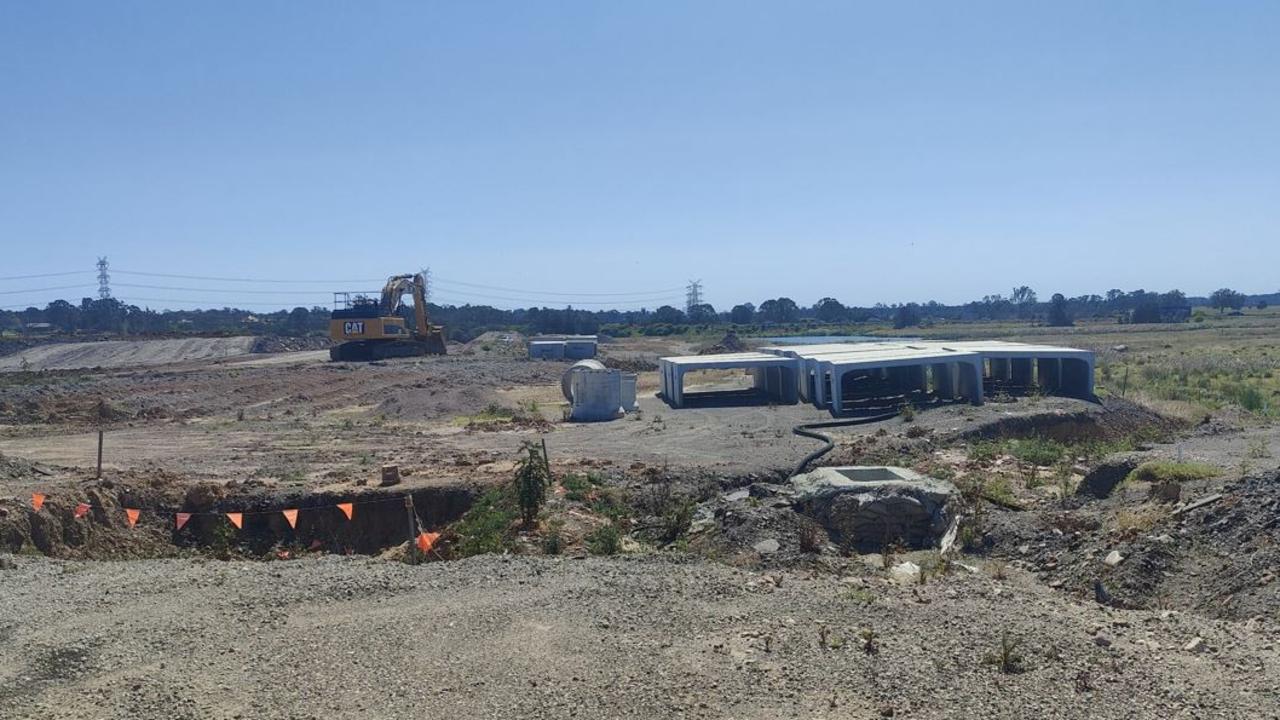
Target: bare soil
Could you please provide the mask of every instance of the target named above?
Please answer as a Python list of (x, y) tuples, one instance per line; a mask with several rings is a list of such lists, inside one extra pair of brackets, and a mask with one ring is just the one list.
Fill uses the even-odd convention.
[[(0, 553), (0, 609), (0, 717), (570, 717), (956, 717), (1276, 717), (1280, 590), (1280, 431), (1267, 420), (1225, 411), (1188, 423), (1126, 401), (1025, 397), (978, 407), (946, 405), (870, 425), (832, 430), (835, 448), (820, 464), (902, 464), (958, 482), (1004, 482), (1007, 498), (981, 501), (982, 534), (945, 574), (931, 553), (858, 556), (828, 541), (815, 551), (800, 546), (806, 520), (766, 490), (818, 444), (790, 432), (797, 424), (829, 419), (808, 405), (670, 409), (656, 397), (657, 373), (640, 372), (640, 413), (611, 423), (563, 423), (559, 380), (568, 363), (527, 361), (495, 335), (451, 356), (362, 364), (329, 363), (323, 349), (179, 360), (168, 364), (0, 373)], [(578, 559), (543, 556), (538, 532), (521, 533), (514, 549), (537, 557), (483, 557), (414, 567), (369, 557), (402, 541), (405, 511), (393, 502), (348, 524), (319, 511), (343, 500), (413, 497), (424, 527), (447, 531), (481, 492), (509, 481), (521, 444), (545, 440), (555, 473), (591, 473), (592, 499), (569, 503), (558, 485), (552, 504), (564, 521), (568, 554), (584, 555), (584, 534), (611, 523), (594, 499), (609, 492), (635, 505), (622, 557)], [(1203, 461), (1221, 470), (1217, 476), (1184, 484), (1176, 501), (1154, 499), (1151, 486), (1127, 482), (1103, 499), (1060, 493), (1054, 467), (1033, 468), (1011, 456), (975, 457), (980, 444), (1026, 436), (1062, 441), (1083, 454), (1065, 459), (1070, 489), (1108, 458), (1084, 455), (1084, 447), (1126, 443), (1127, 458)], [(669, 547), (656, 540), (664, 493), (731, 510)], [(661, 354), (690, 350), (681, 340), (641, 338), (606, 345), (605, 360), (642, 368)], [(170, 519), (176, 510), (216, 513), (235, 509), (256, 511), (231, 548), (212, 519), (175, 532)], [(884, 567), (907, 558), (928, 568), (924, 585), (894, 585)], [(1017, 645), (1021, 672), (1003, 673), (987, 661), (1005, 635)], [(376, 488), (382, 464), (399, 465), (402, 484)], [(104, 478), (93, 478), (98, 427), (105, 430)], [(304, 507), (299, 528), (288, 528), (275, 509)], [(124, 523), (124, 506), (145, 508), (137, 528)], [(48, 493), (44, 511), (31, 511), (30, 492)], [(96, 508), (87, 522), (72, 515), (82, 500)], [(863, 629), (872, 628), (877, 653), (863, 652)], [(286, 563), (207, 558), (290, 558)]]

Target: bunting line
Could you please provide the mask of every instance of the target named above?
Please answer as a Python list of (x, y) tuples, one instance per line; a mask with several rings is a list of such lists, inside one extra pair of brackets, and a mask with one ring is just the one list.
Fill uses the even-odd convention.
[[(353, 519), (356, 506), (390, 502), (403, 503), (406, 495), (395, 495), (359, 500), (353, 500), (332, 504), (274, 510), (225, 512), (215, 511), (193, 511), (172, 513), (175, 531), (181, 531), (195, 516), (222, 516), (238, 529), (243, 529), (245, 516), (255, 516), (281, 514), (292, 529), (296, 530), (300, 511), (305, 510), (312, 511), (335, 507), (349, 522)], [(440, 534), (422, 532), (416, 540), (416, 544), (424, 553), (432, 550)], [(123, 507), (128, 528), (134, 528), (141, 518), (143, 511), (139, 508)], [(46, 493), (35, 492), (31, 493), (31, 506), (35, 512), (41, 512), (50, 496)], [(79, 502), (72, 512), (76, 519), (84, 519), (95, 506), (87, 502)]]

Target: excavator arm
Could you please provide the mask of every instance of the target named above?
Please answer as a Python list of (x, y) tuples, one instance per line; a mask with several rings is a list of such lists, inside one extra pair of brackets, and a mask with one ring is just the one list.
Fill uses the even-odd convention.
[(426, 284), (424, 276), (420, 273), (411, 275), (407, 274), (390, 277), (383, 289), (381, 303), (382, 313), (386, 316), (397, 316), (403, 304), (402, 300), (405, 293), (412, 293), (414, 303), (415, 333), (418, 337), (427, 337), (431, 332), (426, 300)]

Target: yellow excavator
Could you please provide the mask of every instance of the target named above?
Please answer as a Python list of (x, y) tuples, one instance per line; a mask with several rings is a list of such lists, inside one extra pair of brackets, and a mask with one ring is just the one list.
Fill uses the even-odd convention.
[[(426, 299), (426, 283), (422, 274), (390, 276), (382, 291), (380, 301), (366, 296), (347, 297), (341, 308), (336, 301), (331, 315), (330, 328), (331, 347), (330, 358), (334, 361), (368, 361), (399, 357), (447, 354), (443, 327), (429, 323)], [(409, 328), (400, 313), (403, 297), (407, 293), (412, 293), (414, 326)]]

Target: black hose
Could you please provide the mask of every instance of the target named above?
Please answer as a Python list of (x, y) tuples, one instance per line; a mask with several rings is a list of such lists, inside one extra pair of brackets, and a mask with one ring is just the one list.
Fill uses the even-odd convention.
[(807, 465), (829, 452), (834, 446), (833, 440), (827, 435), (817, 432), (817, 430), (844, 427), (849, 427), (883, 421), (899, 416), (898, 412), (891, 412), (878, 415), (797, 425), (793, 429), (793, 434), (818, 440), (823, 442), (824, 446), (805, 456), (796, 466), (790, 476), (794, 476), (802, 473)]

